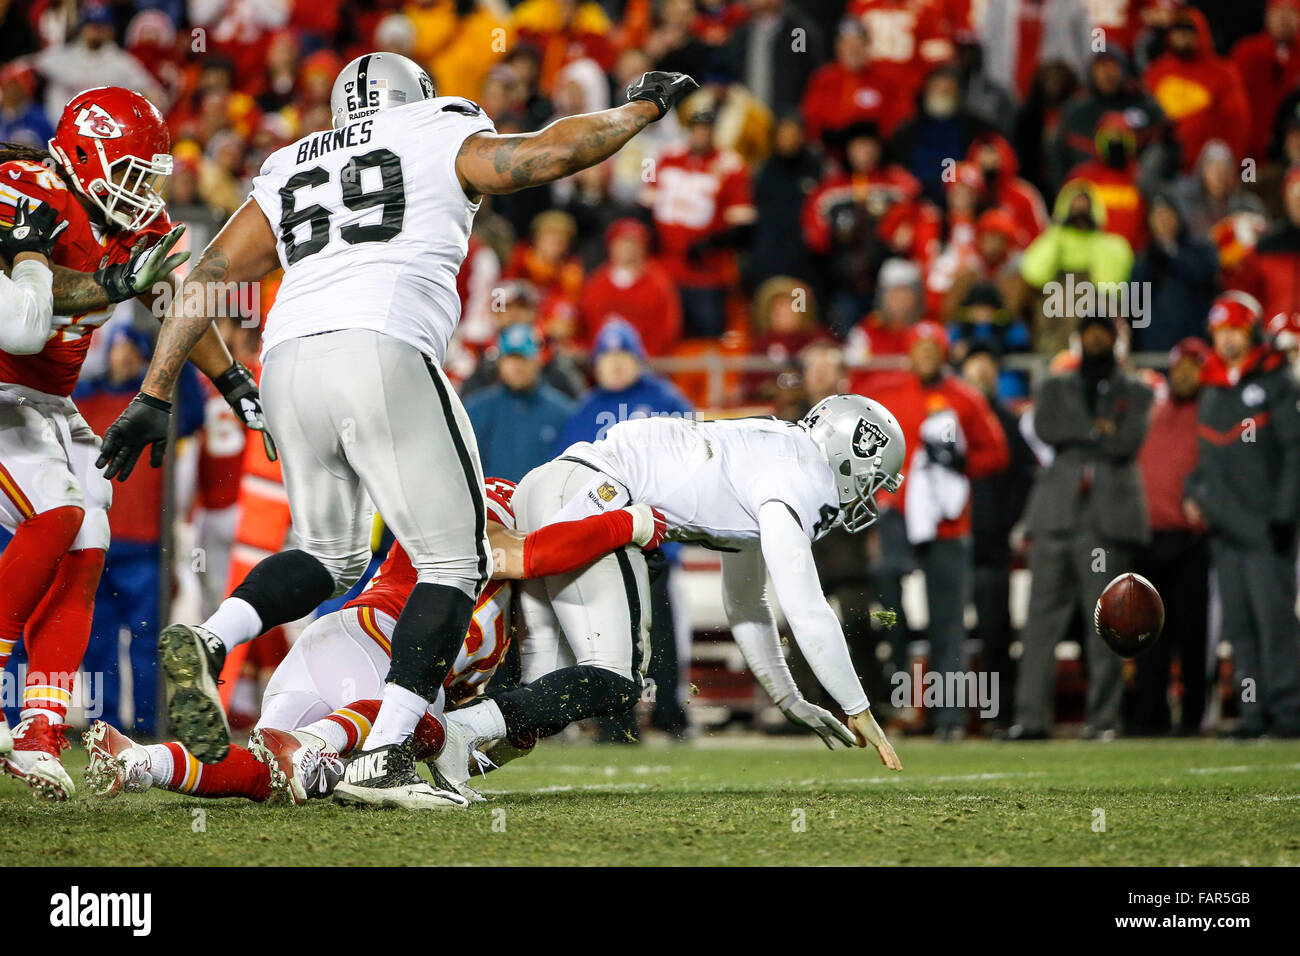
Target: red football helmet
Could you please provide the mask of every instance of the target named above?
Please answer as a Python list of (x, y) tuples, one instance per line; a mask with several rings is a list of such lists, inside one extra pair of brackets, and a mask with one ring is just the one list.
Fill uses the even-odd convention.
[(169, 133), (162, 115), (145, 97), (134, 91), (117, 87), (101, 87), (84, 91), (73, 98), (63, 111), (54, 136), (49, 142), (49, 149), (82, 194), (97, 206), (109, 222), (131, 231), (145, 228), (165, 207), (159, 189), (172, 170)]

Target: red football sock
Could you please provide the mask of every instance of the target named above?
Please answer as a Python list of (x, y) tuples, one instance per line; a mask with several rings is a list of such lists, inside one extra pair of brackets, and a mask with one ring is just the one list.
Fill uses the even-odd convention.
[(412, 743), (415, 759), (420, 760), (430, 760), (440, 754), (445, 744), (445, 727), (442, 722), (427, 712), (421, 718), (413, 732)]
[(83, 549), (65, 554), (57, 569), (49, 591), (37, 607), (28, 624), (27, 641), (29, 660), (22, 714), (41, 712), (56, 714), (62, 722), (71, 699), (72, 685), (83, 658), (89, 639), (93, 615), (95, 594), (104, 565), (105, 553), (102, 549)]
[(339, 750), (340, 755), (345, 755), (356, 749), (365, 739), (380, 709), (381, 701), (377, 699), (356, 701), (339, 708), (322, 719), (335, 724), (343, 730), (347, 740), (346, 747)]
[(0, 556), (0, 630), (0, 671), (6, 665), (13, 647), (21, 638), (26, 624), (42, 598), (49, 591), (60, 561), (76, 537), (85, 513), (80, 507), (66, 506), (41, 513), (23, 521)]
[(259, 802), (265, 802), (271, 794), (269, 768), (255, 759), (247, 749), (232, 744), (226, 757), (217, 764), (202, 764), (180, 743), (163, 744), (172, 756), (172, 773), (170, 779), (162, 785), (164, 789), (208, 798), (243, 797)]

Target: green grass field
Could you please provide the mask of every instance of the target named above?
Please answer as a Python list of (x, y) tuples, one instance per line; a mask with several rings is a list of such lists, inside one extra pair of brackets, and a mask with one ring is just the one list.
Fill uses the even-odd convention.
[[(70, 804), (37, 804), (22, 785), (0, 777), (0, 866), (139, 865), (520, 864), (843, 864), (1300, 865), (1300, 744), (1187, 741), (1062, 742), (1017, 745), (976, 742), (945, 746), (905, 739), (898, 741), (905, 773), (889, 776), (871, 753), (840, 751), (831, 754), (813, 740), (714, 739), (681, 746), (609, 747), (552, 744), (490, 776), (484, 784), (491, 801), (464, 812), (425, 814), (346, 808), (323, 801), (299, 809), (190, 798), (159, 792), (107, 801), (80, 796)], [(66, 755), (78, 782), (84, 758), (79, 746)]]

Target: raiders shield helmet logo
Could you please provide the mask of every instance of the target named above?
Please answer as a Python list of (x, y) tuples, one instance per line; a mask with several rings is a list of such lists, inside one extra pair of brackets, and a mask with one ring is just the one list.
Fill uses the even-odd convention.
[(878, 425), (863, 419), (859, 419), (853, 435), (852, 448), (855, 456), (866, 459), (876, 457), (881, 449), (888, 444), (889, 438)]

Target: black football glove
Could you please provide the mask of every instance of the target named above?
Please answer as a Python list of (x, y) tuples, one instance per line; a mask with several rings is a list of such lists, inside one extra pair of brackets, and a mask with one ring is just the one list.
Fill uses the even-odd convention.
[(1289, 555), (1295, 543), (1297, 527), (1295, 523), (1275, 520), (1269, 523), (1268, 528), (1269, 537), (1275, 552), (1281, 555)]
[(231, 367), (213, 380), (213, 384), (217, 387), (232, 409), (248, 429), (256, 431), (261, 434), (267, 456), (270, 461), (276, 461), (278, 457), (277, 449), (267, 429), (258, 388), (250, 371), (239, 362), (235, 362)]
[(965, 466), (964, 456), (959, 452), (955, 441), (932, 441), (923, 443), (927, 455), (933, 463), (958, 472), (964, 472)]
[(150, 463), (153, 468), (161, 467), (164, 460), (172, 404), (142, 392), (137, 395), (105, 433), (95, 467), (104, 469), (105, 478), (126, 481), (145, 447), (152, 445)]
[(16, 255), (26, 252), (39, 254), (49, 259), (58, 236), (68, 225), (67, 220), (59, 221), (56, 209), (45, 203), (37, 203), (33, 208), (24, 197), (16, 204), (12, 228), (0, 231), (0, 252), (12, 263)]
[(126, 262), (104, 267), (94, 272), (94, 278), (105, 290), (111, 303), (121, 302), (152, 290), (156, 284), (189, 258), (190, 252), (185, 252), (167, 255), (185, 232), (185, 225), (177, 225), (151, 246), (148, 237), (142, 236), (133, 246)]
[(679, 102), (691, 93), (699, 88), (699, 84), (688, 74), (654, 71), (645, 73), (627, 87), (626, 94), (628, 101), (645, 100), (657, 106), (660, 119)]

